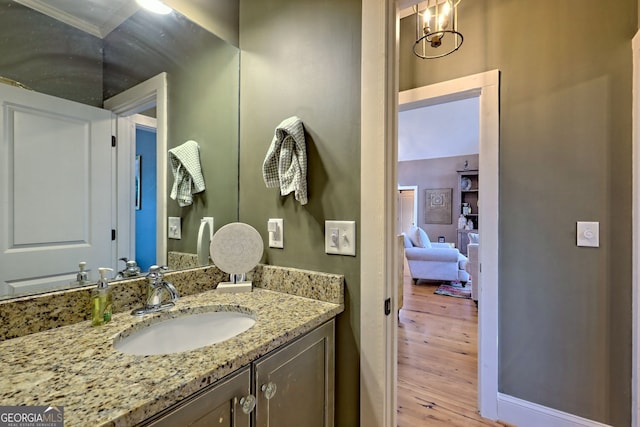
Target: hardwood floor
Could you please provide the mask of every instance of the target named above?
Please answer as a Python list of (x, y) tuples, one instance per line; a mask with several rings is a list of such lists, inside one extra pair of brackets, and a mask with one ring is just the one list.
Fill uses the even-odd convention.
[(438, 284), (420, 281), (414, 286), (409, 275), (404, 276), (404, 303), (399, 315), (398, 348), (398, 427), (436, 426), (505, 426), (483, 418), (477, 412), (477, 308), (472, 300), (433, 294)]

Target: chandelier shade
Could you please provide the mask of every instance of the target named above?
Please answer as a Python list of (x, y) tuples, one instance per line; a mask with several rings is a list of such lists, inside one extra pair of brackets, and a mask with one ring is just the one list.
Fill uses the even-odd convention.
[(444, 57), (458, 50), (461, 46), (463, 42), (463, 35), (458, 30), (458, 6), (461, 0), (428, 0), (415, 5), (414, 9), (416, 13), (416, 40), (413, 47), (414, 54), (423, 59), (432, 59)]

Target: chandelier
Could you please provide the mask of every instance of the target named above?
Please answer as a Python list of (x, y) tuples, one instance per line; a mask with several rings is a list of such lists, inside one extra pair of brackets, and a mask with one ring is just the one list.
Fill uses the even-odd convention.
[(458, 30), (458, 19), (457, 8), (461, 0), (428, 0), (417, 4), (414, 8), (416, 15), (416, 40), (413, 47), (414, 54), (423, 59), (432, 59), (444, 57), (454, 52), (459, 49), (463, 42), (463, 36)]

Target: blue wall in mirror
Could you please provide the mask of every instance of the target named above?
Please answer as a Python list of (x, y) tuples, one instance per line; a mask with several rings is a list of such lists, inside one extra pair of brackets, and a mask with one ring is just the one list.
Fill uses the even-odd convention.
[(140, 175), (138, 183), (140, 190), (139, 208), (135, 213), (135, 229), (136, 253), (135, 258), (142, 271), (148, 271), (149, 266), (156, 264), (156, 159), (156, 133), (142, 128), (136, 128), (136, 156), (140, 156)]

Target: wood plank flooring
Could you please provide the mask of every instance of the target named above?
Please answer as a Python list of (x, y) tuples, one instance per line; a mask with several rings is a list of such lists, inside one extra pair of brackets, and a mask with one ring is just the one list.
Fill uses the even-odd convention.
[(398, 427), (440, 426), (458, 426), (465, 427), (506, 425), (482, 418), (477, 411), (477, 308), (472, 300), (433, 294), (438, 284), (420, 281), (414, 286), (409, 275), (404, 276), (404, 303), (399, 315), (398, 346)]

